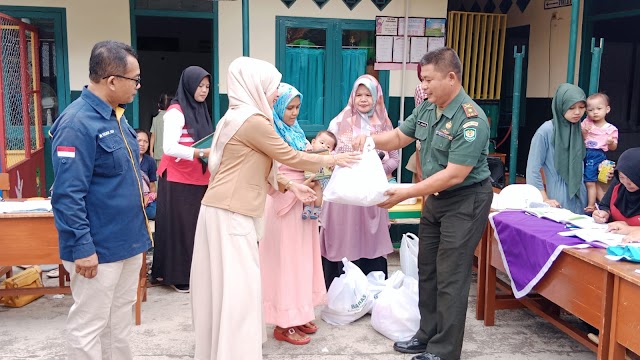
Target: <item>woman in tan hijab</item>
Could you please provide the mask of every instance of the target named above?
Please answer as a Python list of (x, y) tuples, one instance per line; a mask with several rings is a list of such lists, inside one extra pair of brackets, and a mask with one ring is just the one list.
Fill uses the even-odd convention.
[(311, 188), (278, 175), (275, 161), (291, 167), (315, 172), (319, 167), (339, 165), (346, 166), (358, 160), (357, 153), (345, 153), (331, 157), (304, 153), (293, 149), (277, 134), (273, 126), (272, 111), (281, 75), (273, 65), (257, 59), (242, 57), (233, 61), (229, 67), (228, 82), (229, 109), (218, 123), (209, 158), (210, 182), (202, 203), (197, 225), (191, 273), (191, 290), (193, 319), (196, 336), (195, 358), (200, 360), (209, 359), (240, 359), (255, 360), (262, 359), (262, 342), (266, 337), (263, 326), (258, 245), (261, 230), (260, 219), (263, 214), (267, 192), (270, 187), (282, 192), (291, 191), (302, 201), (313, 201), (316, 195)]

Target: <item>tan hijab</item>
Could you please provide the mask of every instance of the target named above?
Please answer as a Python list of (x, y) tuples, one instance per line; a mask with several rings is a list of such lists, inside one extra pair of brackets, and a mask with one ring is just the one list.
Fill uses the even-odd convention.
[[(229, 108), (217, 125), (208, 162), (209, 170), (213, 179), (219, 167), (223, 154), (223, 150), (227, 143), (248, 118), (254, 115), (261, 115), (273, 122), (272, 115), (273, 111), (267, 99), (267, 94), (271, 94), (276, 91), (282, 76), (275, 66), (265, 61), (247, 57), (240, 57), (231, 62), (229, 67), (227, 84), (228, 88)], [(277, 189), (277, 167), (274, 160), (268, 180), (273, 187)]]

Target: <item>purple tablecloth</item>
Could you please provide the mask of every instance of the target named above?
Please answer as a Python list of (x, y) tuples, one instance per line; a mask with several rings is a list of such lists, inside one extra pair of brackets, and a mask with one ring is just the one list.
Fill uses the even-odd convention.
[(489, 219), (499, 246), (505, 268), (511, 280), (511, 287), (516, 298), (521, 298), (531, 291), (548, 270), (564, 248), (577, 247), (591, 247), (580, 239), (575, 237), (563, 237), (556, 233), (566, 231), (564, 225), (547, 219), (541, 219), (520, 211), (506, 211), (491, 214)]

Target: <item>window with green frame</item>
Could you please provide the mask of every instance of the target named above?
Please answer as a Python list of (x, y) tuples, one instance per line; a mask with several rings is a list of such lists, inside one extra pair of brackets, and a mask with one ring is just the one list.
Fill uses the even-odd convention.
[(330, 19), (299, 17), (285, 17), (277, 16), (276, 21), (276, 65), (283, 75), (283, 81), (295, 86), (305, 96), (297, 119), (307, 136), (313, 136), (319, 131), (327, 128), (331, 119), (341, 111), (347, 103), (353, 82), (357, 77), (366, 73), (373, 75), (379, 80), (383, 90), (386, 106), (388, 102), (389, 71), (376, 71), (372, 68), (375, 57), (375, 20)]

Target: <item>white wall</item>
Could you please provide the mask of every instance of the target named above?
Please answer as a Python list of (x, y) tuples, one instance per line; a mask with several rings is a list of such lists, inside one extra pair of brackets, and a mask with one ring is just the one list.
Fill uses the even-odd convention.
[[(276, 16), (308, 17), (325, 18), (374, 20), (376, 16), (405, 16), (405, 0), (394, 0), (381, 12), (370, 0), (362, 0), (351, 12), (341, 0), (330, 0), (321, 10), (312, 0), (297, 0), (289, 9), (279, 0), (251, 0), (249, 12), (250, 18), (250, 56), (258, 58), (275, 63), (276, 42), (275, 35), (276, 30), (275, 21)], [(220, 93), (226, 93), (226, 85), (227, 69), (231, 61), (237, 57), (242, 56), (242, 12), (241, 1), (219, 1)], [(447, 0), (406, 0), (409, 4), (410, 16), (425, 17), (446, 17), (447, 5)], [(401, 71), (391, 71), (389, 96), (400, 96), (401, 80)], [(415, 77), (415, 69), (407, 72), (405, 79), (405, 96), (413, 96), (417, 81)]]
[(88, 81), (88, 64), (91, 49), (95, 43), (104, 40), (116, 40), (131, 44), (131, 38), (129, 7), (129, 0), (0, 0), (0, 5), (66, 8), (67, 33), (69, 60), (70, 90), (80, 90)]
[[(527, 97), (553, 97), (556, 89), (559, 84), (566, 82), (571, 18), (571, 7), (566, 7), (544, 10), (544, 0), (532, 0), (523, 14), (516, 6), (512, 6), (508, 14), (507, 21), (508, 27), (530, 25), (529, 47), (527, 51), (528, 63), (528, 72)], [(582, 21), (582, 16), (584, 5), (581, 0), (580, 10), (581, 14), (578, 29), (574, 83), (578, 83)], [(513, 54), (509, 50), (506, 54)]]

